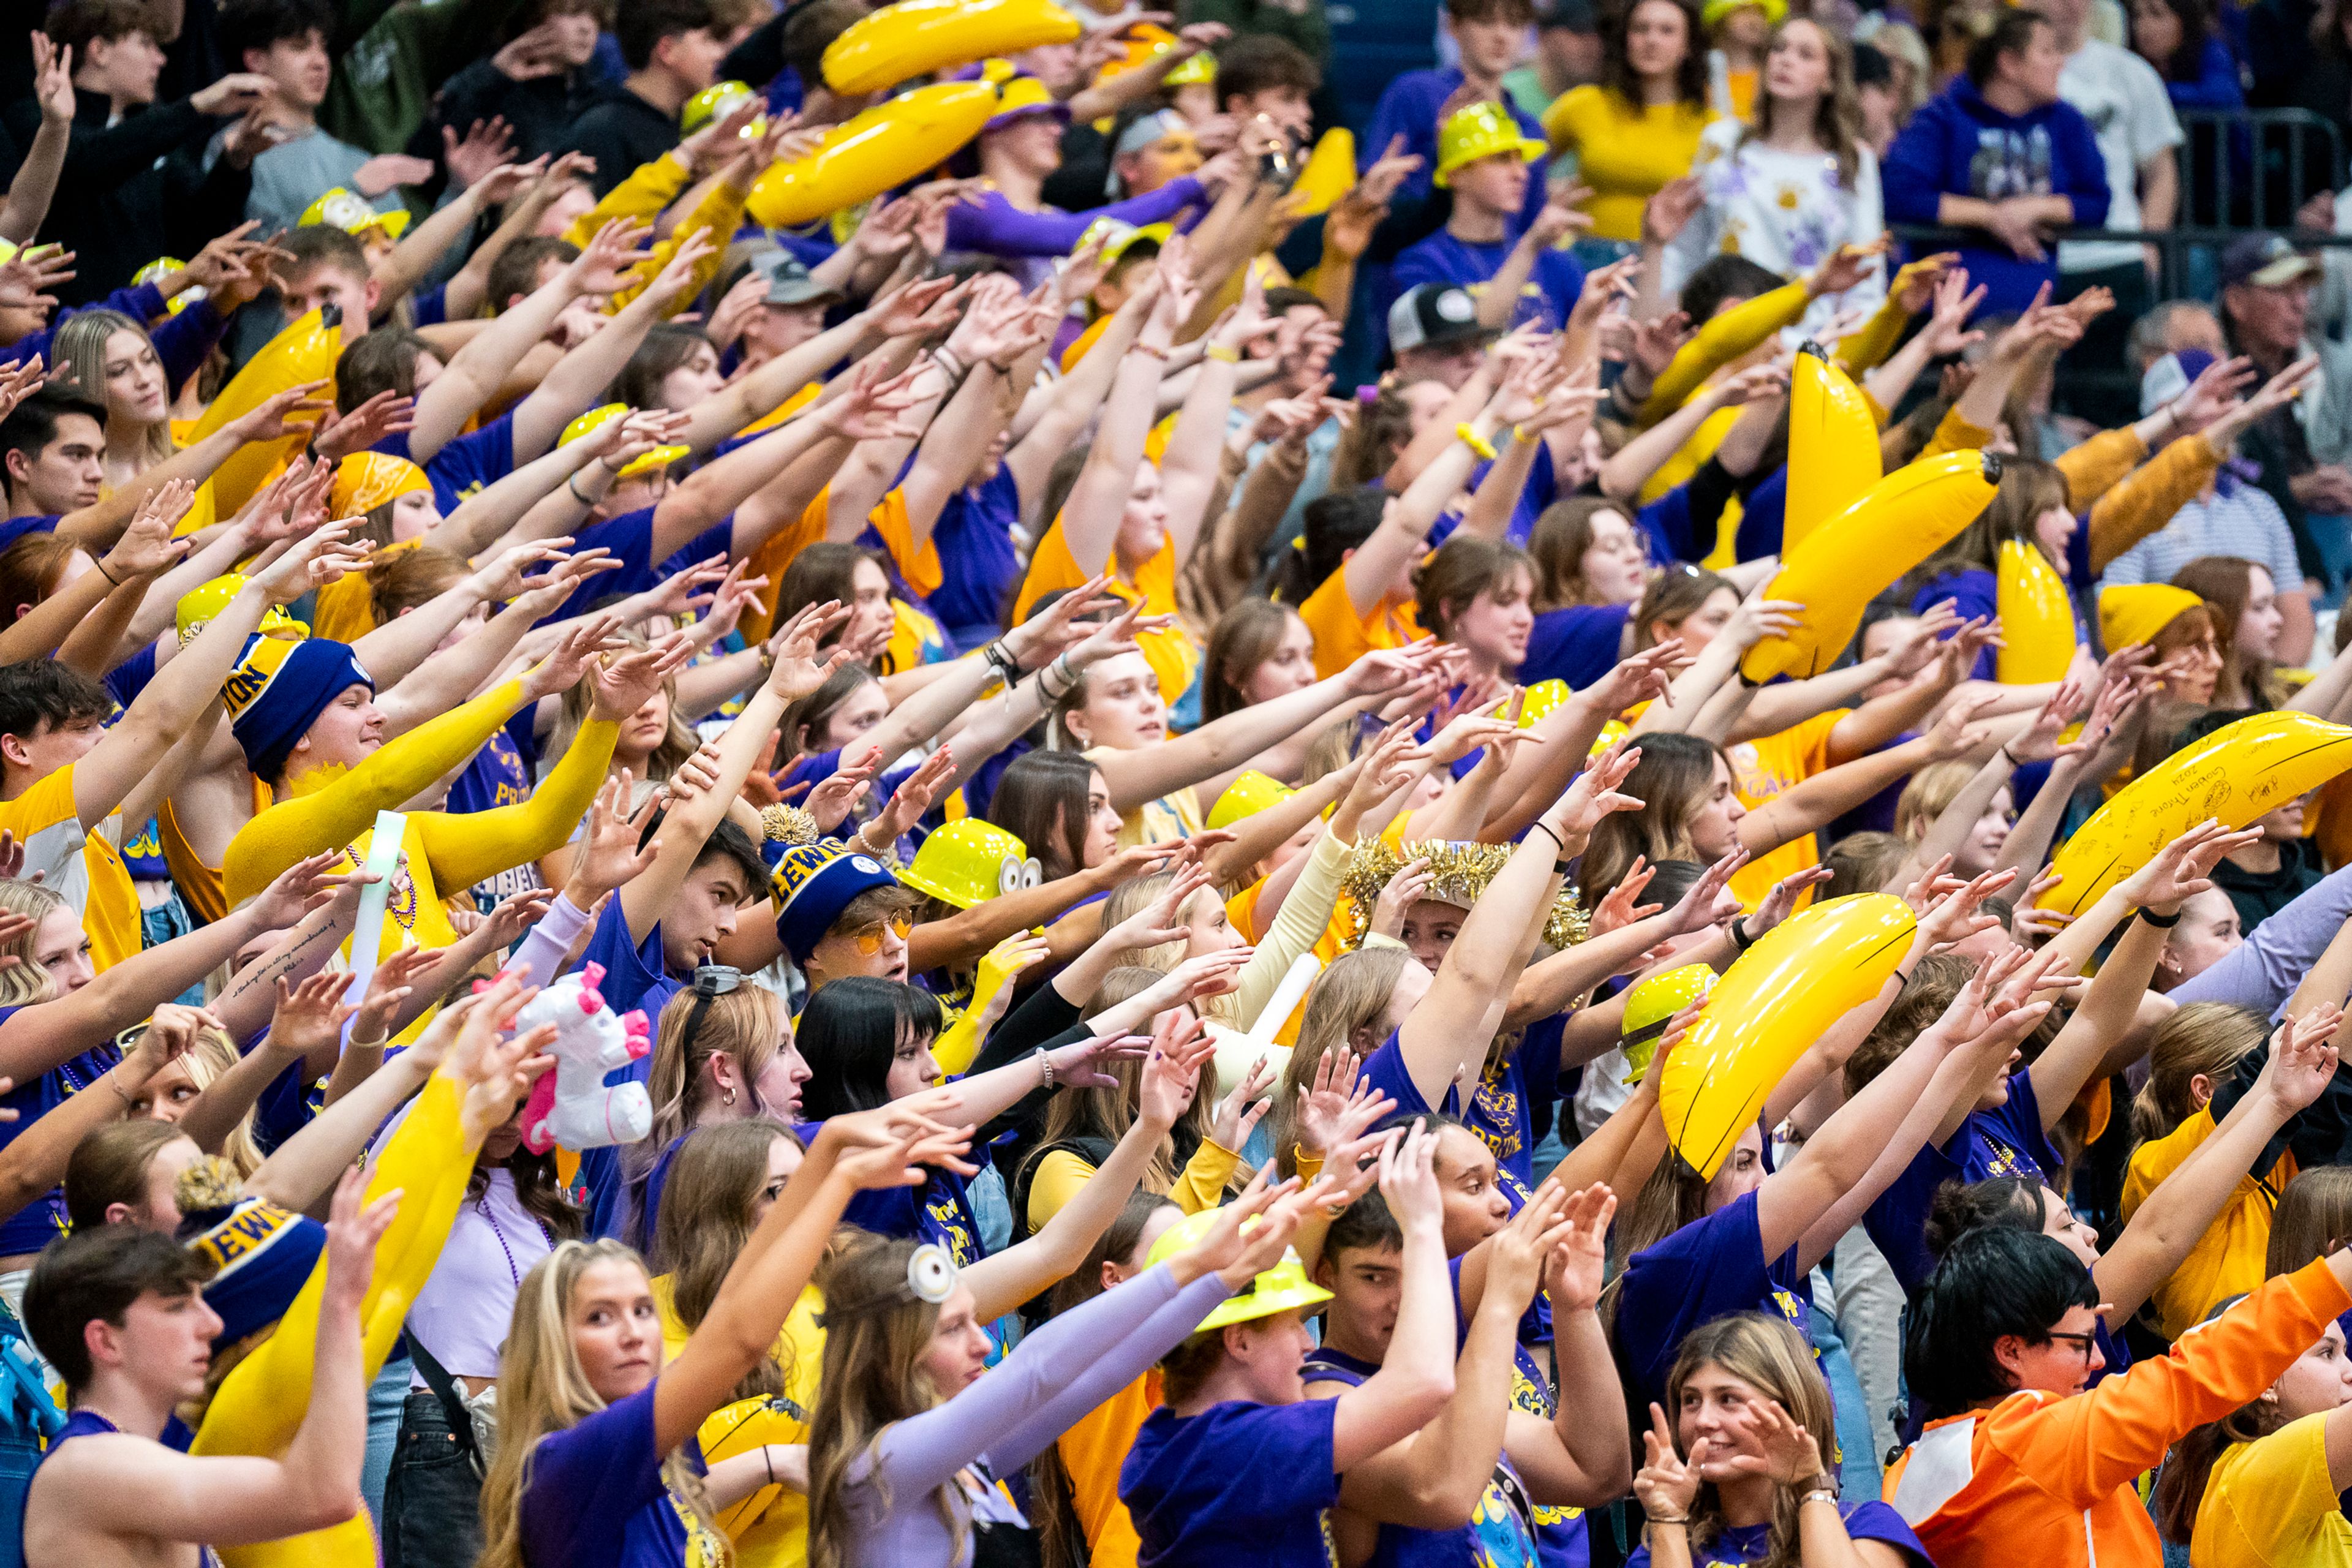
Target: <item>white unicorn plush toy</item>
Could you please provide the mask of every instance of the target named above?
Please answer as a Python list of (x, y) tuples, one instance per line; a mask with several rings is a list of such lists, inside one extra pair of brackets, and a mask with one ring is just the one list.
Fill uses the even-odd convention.
[(522, 1122), (524, 1144), (534, 1153), (544, 1153), (558, 1144), (574, 1151), (636, 1142), (650, 1132), (652, 1114), (648, 1092), (641, 1082), (607, 1087), (606, 1074), (647, 1056), (652, 1048), (647, 1017), (641, 1009), (616, 1017), (596, 988), (606, 972), (604, 966), (593, 963), (541, 991), (517, 1016), (512, 1027), (519, 1033), (551, 1022), (560, 1032), (551, 1050), (557, 1069), (539, 1078), (524, 1108)]

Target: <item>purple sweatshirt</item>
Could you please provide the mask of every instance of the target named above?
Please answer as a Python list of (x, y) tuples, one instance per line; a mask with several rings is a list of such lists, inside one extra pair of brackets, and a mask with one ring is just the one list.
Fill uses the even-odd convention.
[(977, 203), (955, 205), (948, 213), (947, 244), (950, 250), (977, 251), (1003, 257), (1054, 257), (1072, 252), (1086, 229), (1097, 219), (1112, 218), (1139, 226), (1173, 218), (1186, 207), (1209, 201), (1200, 180), (1187, 174), (1148, 195), (1076, 213), (1048, 211), (1031, 213), (1015, 207), (1001, 192), (992, 189), (980, 192)]
[[(945, 1485), (955, 1506), (969, 1518), (971, 1503), (955, 1478), (978, 1461), (994, 1477), (1009, 1476), (1053, 1444), (1065, 1430), (1148, 1370), (1191, 1334), (1228, 1292), (1219, 1277), (1211, 1273), (1179, 1289), (1168, 1267), (1160, 1264), (1049, 1322), (1025, 1338), (1005, 1361), (946, 1404), (888, 1427), (877, 1441), (871, 1460), (861, 1459), (851, 1470), (846, 1505), (856, 1533), (847, 1568), (881, 1568), (885, 1565), (969, 1565), (974, 1556), (969, 1529), (961, 1558), (950, 1557), (950, 1531), (934, 1501), (934, 1489)], [(1011, 1523), (1010, 1504), (992, 1489), (992, 1516)]]

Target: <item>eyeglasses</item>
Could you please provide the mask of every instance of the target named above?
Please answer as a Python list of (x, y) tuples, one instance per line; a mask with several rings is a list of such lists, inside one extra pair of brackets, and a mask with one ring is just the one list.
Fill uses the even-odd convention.
[(853, 938), (861, 955), (871, 957), (878, 954), (884, 945), (886, 930), (903, 942), (909, 936), (913, 922), (908, 915), (899, 914), (862, 928), (853, 934)]
[(2095, 1346), (2095, 1332), (2069, 1332), (2052, 1331), (2046, 1336), (2049, 1340), (2067, 1342), (2074, 1344), (2078, 1347), (2086, 1362), (2090, 1359)]

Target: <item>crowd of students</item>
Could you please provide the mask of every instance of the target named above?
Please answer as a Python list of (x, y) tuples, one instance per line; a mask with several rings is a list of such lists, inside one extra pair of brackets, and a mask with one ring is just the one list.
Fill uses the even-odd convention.
[[(1907, 99), (1827, 5), (1639, 0), (1600, 16), (1448, 0), (1444, 67), (1396, 76), (1353, 143), (1336, 139), (1320, 5), (1213, 4), (1174, 17), (1002, 4), (872, 16), (865, 0), (330, 5), (323, 0), (57, 0), (11, 69), (0, 224), (0, 1562), (583, 1567), (1802, 1566), (2352, 1563), (2352, 1085), (2336, 1079), (2352, 967), (2352, 785), (2336, 779), (2229, 823), (2226, 787), (2082, 889), (2053, 869), (2092, 816), (2229, 728), (2352, 722), (2352, 653), (2315, 526), (2336, 502), (2313, 440), (2341, 389), (2301, 345), (2321, 262), (2256, 234), (2218, 258), (2231, 329), (2095, 258), (2092, 282), (2042, 242), (2126, 199), (2100, 141), (2053, 108), (2092, 7), (1929, 18)], [(793, 226), (775, 192), (937, 130), (827, 57), (945, 22), (969, 47), (902, 74), (990, 95), (940, 163)], [(1830, 513), (1823, 386), (1887, 473), (1969, 475), (1980, 503), (1906, 557), (1893, 517), (1830, 574), (1780, 576)], [(1875, 994), (1826, 1007), (1818, 910), (1857, 895), (1896, 924)], [(1709, 992), (1751, 956), (1788, 967), (1769, 1068)], [(1755, 1100), (1712, 1151), (1686, 1138), (1689, 1095), (1749, 1076)], [(2137, 390), (2112, 417), (2053, 392), (2083, 355)], [(1984, 230), (1990, 248), (1898, 251), (1888, 216)], [(1785, 584), (1881, 584), (1852, 630)], [(1815, 673), (1758, 680), (1758, 659), (1812, 637)]]

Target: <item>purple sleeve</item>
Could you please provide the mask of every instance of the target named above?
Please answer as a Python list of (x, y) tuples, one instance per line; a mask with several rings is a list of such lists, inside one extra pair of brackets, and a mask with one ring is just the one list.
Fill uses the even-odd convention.
[(13, 361), (20, 363), (36, 354), (48, 356), (57, 329), (67, 320), (89, 309), (114, 310), (144, 324), (165, 311), (166, 302), (153, 284), (138, 284), (114, 291), (93, 306), (66, 307), (56, 311), (45, 328), (0, 350), (0, 362)]
[[(874, 1478), (895, 1499), (919, 1500), (978, 1456), (990, 1455), (1008, 1468), (1025, 1463), (1069, 1423), (1145, 1371), (1189, 1333), (1224, 1291), (1213, 1275), (1179, 1292), (1169, 1269), (1162, 1265), (1055, 1320), (1025, 1339), (1006, 1360), (944, 1405), (895, 1425), (879, 1439)], [(1051, 1426), (1040, 1418), (1055, 1414), (1062, 1395), (1084, 1389), (1087, 1400)], [(1163, 1331), (1147, 1339), (1144, 1329), (1156, 1325)], [(1174, 1321), (1188, 1307), (1192, 1313), (1179, 1327)]]
[(199, 300), (152, 329), (151, 337), (174, 397), (198, 371), (224, 334), (227, 323), (209, 299)]
[(519, 1510), (522, 1544), (527, 1560), (548, 1564), (589, 1560), (583, 1538), (618, 1533), (614, 1523), (662, 1495), (662, 1455), (656, 1448), (654, 1432), (655, 1383), (643, 1390), (541, 1439), (531, 1453)]
[(1935, 223), (1944, 192), (1942, 136), (1946, 116), (1942, 99), (1924, 106), (1891, 145), (1885, 160), (1881, 182), (1885, 216), (1890, 223), (1927, 224)]
[(556, 979), (577, 935), (589, 922), (589, 916), (574, 908), (568, 899), (559, 894), (541, 921), (531, 929), (505, 965), (507, 969), (525, 974), (527, 984), (545, 985)]
[(1146, 195), (1076, 214), (1024, 213), (992, 191), (980, 205), (960, 205), (950, 209), (948, 240), (950, 249), (972, 250), (1001, 256), (1059, 256), (1072, 251), (1089, 225), (1105, 216), (1139, 226), (1160, 221), (1205, 198), (1202, 188), (1196, 178), (1186, 176)]
[(2343, 924), (2352, 918), (2352, 866), (2333, 873), (2259, 925), (2238, 948), (2169, 994), (2177, 1003), (2221, 1002), (2246, 1007), (2264, 1016), (2273, 1017)]

